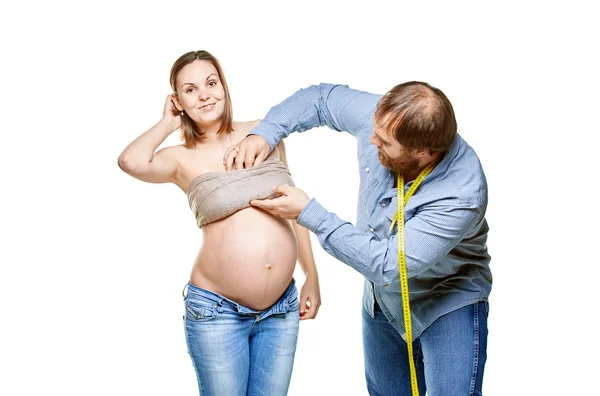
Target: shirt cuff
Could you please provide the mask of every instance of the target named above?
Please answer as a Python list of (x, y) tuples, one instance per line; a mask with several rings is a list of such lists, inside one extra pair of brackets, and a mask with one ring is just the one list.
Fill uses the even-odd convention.
[(276, 126), (277, 125), (261, 123), (246, 136), (257, 135), (263, 137), (268, 143), (272, 151), (278, 143), (280, 139), (280, 132)]
[(297, 219), (297, 223), (302, 226), (308, 229), (314, 233), (317, 233), (317, 229), (325, 219), (329, 212), (319, 203), (313, 198), (309, 202), (304, 208)]

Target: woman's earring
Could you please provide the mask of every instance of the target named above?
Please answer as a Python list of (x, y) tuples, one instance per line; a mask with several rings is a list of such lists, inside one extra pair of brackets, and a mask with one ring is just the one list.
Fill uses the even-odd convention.
[(181, 111), (180, 114), (182, 116), (184, 116), (184, 111)]

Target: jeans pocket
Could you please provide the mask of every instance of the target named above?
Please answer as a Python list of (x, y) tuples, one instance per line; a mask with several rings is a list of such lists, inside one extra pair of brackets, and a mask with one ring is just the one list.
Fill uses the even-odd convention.
[(289, 295), (288, 300), (288, 312), (298, 311), (300, 306), (300, 303), (298, 293), (296, 289)]
[(185, 305), (186, 310), (185, 314), (189, 322), (207, 322), (213, 320), (216, 316), (217, 312), (216, 307), (202, 304), (197, 304), (192, 301), (187, 301)]

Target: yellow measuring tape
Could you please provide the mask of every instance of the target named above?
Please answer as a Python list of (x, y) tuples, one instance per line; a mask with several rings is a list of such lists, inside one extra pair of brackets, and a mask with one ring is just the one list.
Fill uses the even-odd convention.
[(398, 207), (396, 213), (389, 230), (391, 232), (396, 222), (398, 222), (398, 262), (400, 277), (402, 301), (409, 362), (412, 392), (413, 396), (419, 396), (418, 386), (412, 348), (412, 329), (407, 278), (405, 247), (404, 222), (404, 207), (426, 176), (430, 174), (437, 164), (438, 161), (434, 161), (422, 171), (415, 180), (410, 188), (404, 197), (404, 182), (403, 175), (398, 174), (397, 179), (397, 193)]

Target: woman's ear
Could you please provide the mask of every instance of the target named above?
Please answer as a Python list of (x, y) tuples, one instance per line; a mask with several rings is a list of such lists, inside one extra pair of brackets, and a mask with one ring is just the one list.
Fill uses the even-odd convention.
[(183, 112), (183, 108), (180, 103), (178, 99), (178, 97), (176, 93), (174, 94), (173, 95), (173, 101), (177, 110), (181, 112), (182, 110)]

